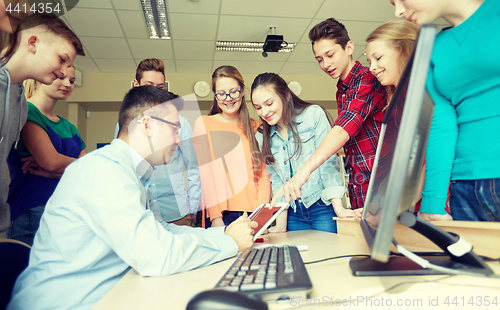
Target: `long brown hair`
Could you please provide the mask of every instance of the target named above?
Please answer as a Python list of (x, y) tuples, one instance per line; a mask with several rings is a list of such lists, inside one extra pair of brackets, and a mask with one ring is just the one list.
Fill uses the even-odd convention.
[[(302, 113), (305, 109), (313, 104), (304, 101), (294, 94), (290, 89), (284, 79), (277, 74), (268, 72), (266, 73), (259, 74), (254, 80), (251, 87), (251, 96), (254, 90), (259, 87), (271, 87), (283, 103), (283, 107), (282, 118), (284, 123), (291, 128), (293, 138), (296, 145), (292, 155), (286, 160), (289, 160), (296, 155), (300, 157), (301, 151), (301, 141), (299, 135), (295, 118)], [(271, 166), (275, 161), (271, 151), (270, 125), (262, 119), (262, 130), (263, 136), (262, 155), (266, 164)], [(331, 126), (333, 120), (330, 114), (322, 107)]]
[[(398, 51), (399, 55), (397, 61), (402, 73), (403, 72), (409, 58), (414, 49), (419, 31), (419, 27), (411, 22), (404, 20), (393, 20), (383, 24), (374, 30), (366, 39), (366, 43), (377, 41), (384, 41), (392, 48)], [(389, 103), (395, 90), (394, 84), (386, 86), (388, 95), (387, 103)]]
[[(246, 105), (245, 94), (241, 98), (241, 104), (238, 113), (238, 124), (243, 127), (244, 132), (249, 141), (250, 145), (254, 179), (254, 181), (260, 179), (261, 171), (261, 155), (258, 144), (253, 131), (252, 123), (247, 106)], [(217, 68), (212, 75), (212, 89), (215, 94), (216, 92), (216, 82), (219, 78), (226, 77), (231, 78), (237, 81), (242, 91), (244, 91), (244, 81), (239, 71), (233, 66), (224, 65)], [(218, 105), (218, 102), (214, 95), (213, 105), (209, 111), (208, 115), (214, 115), (222, 112)]]

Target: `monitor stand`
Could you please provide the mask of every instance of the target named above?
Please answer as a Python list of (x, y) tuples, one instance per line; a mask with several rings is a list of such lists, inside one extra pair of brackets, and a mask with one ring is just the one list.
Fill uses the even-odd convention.
[[(472, 251), (472, 247), (465, 253), (456, 253), (457, 242), (461, 243), (465, 246), (458, 247), (458, 252), (463, 248), (467, 248), (467, 243), (460, 239), (457, 235), (447, 232), (440, 228), (424, 220), (419, 218), (411, 212), (404, 212), (399, 219), (402, 224), (414, 230), (427, 238), (434, 243), (444, 251), (443, 256), (420, 256), (430, 262), (443, 267), (488, 275), (494, 274), (493, 272), (481, 258)], [(355, 257), (351, 259), (349, 264), (352, 271), (355, 276), (396, 276), (419, 275), (437, 275), (446, 273), (430, 269), (425, 269), (409, 259), (403, 256), (392, 256), (386, 264), (369, 258), (363, 258)]]

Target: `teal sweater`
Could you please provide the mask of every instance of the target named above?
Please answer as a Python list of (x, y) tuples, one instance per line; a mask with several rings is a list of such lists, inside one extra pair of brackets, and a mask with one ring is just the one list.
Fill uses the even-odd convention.
[(435, 109), (427, 148), (426, 163), (426, 176), (422, 202), (420, 212), (443, 214), (450, 180), (468, 180), (500, 178), (500, 54), (500, 0), (485, 0), (475, 13), (461, 24), (453, 28), (443, 29), (436, 37), (427, 83), (428, 90), (435, 103)]

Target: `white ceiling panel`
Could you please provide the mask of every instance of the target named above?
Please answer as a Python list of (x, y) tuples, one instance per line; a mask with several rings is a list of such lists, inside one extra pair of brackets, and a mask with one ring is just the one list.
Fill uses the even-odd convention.
[(170, 13), (178, 13), (211, 14), (219, 14), (219, 9), (221, 0), (203, 0), (196, 2), (191, 1), (187, 0), (177, 0), (175, 1), (167, 1), (167, 8)]
[(315, 63), (305, 62), (287, 62), (283, 67), (279, 73), (281, 74), (294, 75), (321, 75), (325, 74), (320, 68), (316, 62)]
[(212, 72), (212, 61), (190, 60), (178, 60), (180, 61), (176, 61), (177, 73), (184, 73), (188, 74), (197, 73), (207, 74), (207, 77), (211, 77), (210, 76)]
[(131, 75), (131, 79), (133, 81), (136, 68), (135, 62), (131, 59), (94, 59), (101, 72), (110, 72), (124, 73), (129, 72)]
[(223, 0), (220, 14), (227, 15), (265, 16), (276, 17), (299, 18), (310, 18), (315, 15), (323, 2), (323, 0), (290, 0), (286, 1), (286, 5), (283, 5), (283, 1), (257, 0), (247, 1), (249, 0)]
[(111, 38), (89, 37), (79, 37), (92, 58), (126, 59), (127, 58), (132, 59), (132, 55), (130, 52), (129, 46), (124, 38)]
[[(366, 63), (364, 52), (364, 41), (367, 35), (383, 22), (394, 19), (394, 8), (388, 0), (203, 0), (195, 2), (188, 0), (166, 0), (172, 39), (168, 40), (149, 40), (139, 0), (80, 0), (78, 6), (63, 16), (70, 26), (80, 38), (88, 57), (76, 59), (75, 64), (83, 72), (134, 72), (137, 64), (145, 58), (158, 58), (164, 60), (167, 74), (172, 73), (196, 73), (211, 74), (214, 69), (220, 65), (234, 65), (243, 74), (250, 74), (254, 76), (266, 70), (283, 74), (323, 74), (313, 57), (308, 32), (316, 24), (329, 17), (334, 17), (345, 24), (352, 40), (355, 44), (354, 58)], [(215, 51), (215, 40), (248, 41), (264, 42), (267, 35), (271, 34), (269, 27), (276, 27), (276, 34), (284, 36), (285, 41), (299, 43), (293, 53), (270, 53), (266, 59), (258, 52), (233, 52)], [(448, 24), (440, 18), (437, 22), (441, 27)]]
[(134, 58), (139, 59), (153, 58), (164, 59), (173, 59), (172, 44), (172, 40), (166, 40), (158, 39), (154, 40), (148, 39), (128, 39), (129, 44)]
[(112, 3), (114, 8), (120, 10), (135, 10), (139, 11), (143, 9), (142, 8), (139, 0), (111, 0)]
[(74, 66), (80, 71), (85, 72), (100, 72), (99, 68), (96, 65), (93, 59), (86, 57), (77, 56), (74, 62)]
[(191, 40), (215, 40), (216, 36), (218, 20), (218, 15), (187, 14), (183, 13), (171, 13), (170, 16), (171, 37), (174, 39)]
[(288, 18), (264, 17), (236, 16), (221, 15), (220, 19), (217, 40), (240, 41), (249, 41), (264, 42), (268, 34), (271, 34), (270, 27), (276, 27), (276, 35), (284, 35), (284, 40), (291, 43), (294, 43), (298, 41), (306, 29), (310, 22), (310, 19)]
[(175, 59), (184, 60), (212, 60), (215, 48), (215, 41), (184, 41), (176, 40), (173, 44), (174, 47)]
[(147, 31), (145, 22), (142, 13), (138, 11), (130, 11), (119, 10), (117, 13), (118, 17), (124, 33), (127, 38), (138, 38), (149, 39), (149, 35)]
[(296, 45), (296, 46), (288, 59), (288, 62), (310, 62), (316, 64), (317, 62), (314, 57), (314, 53), (313, 55), (311, 43), (300, 43)]
[(77, 7), (80, 8), (107, 8), (111, 9), (112, 7), (111, 2), (108, 0), (80, 0), (78, 3)]
[[(78, 36), (88, 36), (111, 37), (123, 37), (123, 32), (120, 26), (114, 10), (102, 9), (91, 9), (77, 7), (65, 14), (66, 19), (70, 24), (72, 28)], [(79, 2), (85, 2), (84, 0)]]
[[(374, 30), (384, 22), (357, 21), (344, 20), (338, 19), (345, 26), (351, 40), (356, 44), (364, 44), (366, 37)], [(310, 43), (308, 35), (305, 35), (299, 43)], [(313, 23), (311, 28), (322, 21), (324, 21), (320, 19), (315, 19)]]
[(355, 20), (378, 21), (383, 22), (395, 19), (394, 12), (394, 7), (389, 0), (325, 0), (325, 1), (318, 13), (315, 17), (323, 20), (332, 17), (338, 20)]
[(352, 21), (343, 21), (345, 26), (348, 31), (350, 39), (354, 42), (355, 45), (365, 45), (365, 41), (369, 34), (384, 22), (374, 22)]

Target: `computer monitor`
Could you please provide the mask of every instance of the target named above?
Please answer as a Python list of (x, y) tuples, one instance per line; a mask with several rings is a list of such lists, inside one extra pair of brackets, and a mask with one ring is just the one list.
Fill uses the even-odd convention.
[(371, 252), (371, 259), (353, 258), (350, 263), (354, 275), (405, 275), (442, 274), (443, 272), (423, 268), (403, 256), (389, 256), (395, 227), (398, 220), (404, 225), (410, 227), (430, 239), (446, 252), (447, 256), (433, 256), (427, 259), (439, 265), (449, 268), (479, 269), (481, 273), (489, 274), (493, 273), (483, 261), (472, 252), (462, 253), (449, 247), (460, 239), (417, 217), (409, 210), (415, 205), (430, 127), (434, 108), (434, 104), (426, 89), (426, 81), (437, 27), (430, 25), (426, 25), (421, 27), (416, 46), (409, 60), (385, 114), (369, 186), (360, 225)]

